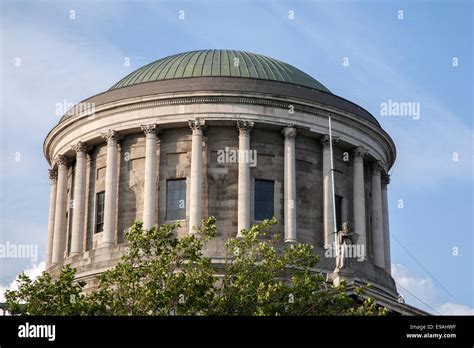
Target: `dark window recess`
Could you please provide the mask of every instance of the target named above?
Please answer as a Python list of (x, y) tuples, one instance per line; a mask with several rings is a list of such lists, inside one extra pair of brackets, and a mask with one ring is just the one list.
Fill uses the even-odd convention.
[(104, 217), (104, 212), (105, 192), (103, 191), (96, 194), (96, 226), (95, 233), (98, 233), (103, 231)]
[(184, 220), (186, 217), (186, 179), (179, 179), (175, 180), (167, 180), (167, 193), (166, 197), (167, 201), (166, 210), (166, 220)]
[(337, 231), (341, 231), (342, 229), (342, 205), (343, 197), (341, 196), (335, 195), (335, 200), (336, 218), (336, 223)]
[(74, 209), (74, 200), (72, 200), (69, 202), (68, 209), (68, 215), (67, 219), (68, 223), (68, 251), (67, 249), (68, 255), (69, 255), (71, 247), (72, 232), (72, 228)]
[(254, 209), (255, 213), (254, 219), (257, 221), (261, 221), (267, 219), (271, 219), (274, 215), (274, 182), (267, 180), (255, 180), (255, 192)]
[(68, 211), (66, 214), (66, 221), (68, 222), (68, 226), (67, 233), (68, 234), (67, 241), (67, 255), (69, 255), (71, 250), (71, 246), (72, 230), (72, 216), (73, 210), (71, 204), (69, 204), (68, 207)]

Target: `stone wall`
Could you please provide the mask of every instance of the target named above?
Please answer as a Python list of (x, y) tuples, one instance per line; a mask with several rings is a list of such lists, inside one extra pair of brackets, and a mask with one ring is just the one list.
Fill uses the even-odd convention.
[[(170, 179), (186, 179), (187, 192), (187, 196), (189, 196), (189, 181), (191, 157), (191, 132), (188, 128), (165, 129), (159, 136), (160, 141), (158, 146), (159, 158), (157, 167), (159, 177), (158, 188), (157, 210), (158, 218), (158, 225), (174, 222), (167, 219), (166, 212), (166, 182)], [(187, 233), (188, 229), (186, 221), (182, 221), (182, 226), (178, 231), (178, 235), (183, 235)], [(189, 197), (186, 198), (186, 217), (188, 217), (188, 205)], [(203, 201), (206, 193), (203, 189)]]
[(118, 163), (119, 168), (118, 185), (118, 208), (117, 239), (118, 243), (123, 242), (123, 237), (124, 231), (128, 229), (133, 223), (137, 219), (141, 220), (143, 212), (143, 198), (145, 154), (145, 137), (141, 134), (127, 135), (119, 144), (120, 152), (120, 160)]
[[(233, 126), (209, 126), (204, 133), (202, 158), (203, 166), (202, 217), (212, 216), (217, 218), (217, 234), (205, 248), (204, 253), (216, 259), (226, 257), (224, 243), (237, 234), (237, 209), (238, 163), (218, 163), (218, 152), (227, 148), (237, 150), (239, 145), (237, 128)], [(334, 268), (334, 258), (324, 258), (323, 239), (323, 194), (322, 145), (320, 140), (302, 133), (296, 136), (296, 180), (297, 238), (299, 242), (312, 244), (321, 258), (319, 268), (330, 271)], [(119, 245), (124, 243), (124, 233), (134, 221), (142, 219), (145, 160), (145, 137), (142, 132), (125, 135), (119, 142), (118, 169), (116, 240)], [(158, 136), (156, 177), (157, 183), (155, 218), (159, 225), (173, 222), (166, 218), (166, 180), (182, 178), (187, 179), (186, 219), (188, 215), (190, 163), (191, 159), (191, 132), (188, 127), (164, 128)], [(274, 180), (274, 214), (279, 221), (273, 230), (283, 238), (284, 228), (283, 190), (284, 176), (284, 140), (281, 131), (254, 127), (250, 136), (250, 149), (257, 151), (257, 165), (251, 168), (251, 223), (258, 223), (254, 218), (254, 184), (256, 179)], [(90, 150), (87, 162), (86, 179), (85, 252), (81, 257), (68, 258), (84, 275), (104, 267), (111, 267), (115, 261), (106, 262), (104, 252), (97, 254), (103, 233), (96, 233), (96, 194), (105, 190), (106, 144), (99, 144)], [(351, 152), (336, 145), (334, 149), (335, 183), (335, 194), (343, 197), (342, 208), (342, 221), (347, 221), (353, 227), (353, 170)], [(370, 166), (365, 163), (365, 180), (368, 258), (373, 260), (371, 230), (371, 177)], [(393, 284), (389, 275), (385, 276), (369, 262), (352, 262), (351, 266), (375, 281), (379, 281), (391, 288)], [(68, 201), (73, 200), (74, 166), (72, 162), (68, 175)], [(187, 221), (183, 220), (177, 236), (182, 236), (188, 233)], [(70, 243), (70, 209), (68, 209), (67, 251)], [(121, 248), (115, 248), (113, 260), (118, 260)], [(102, 263), (100, 267), (93, 261), (99, 256)], [(357, 244), (357, 235), (352, 240)], [(94, 255), (94, 260), (87, 258)]]
[[(238, 133), (236, 127), (224, 126), (215, 126), (206, 128), (203, 149), (203, 179), (202, 212), (203, 218), (211, 215), (217, 217), (218, 231), (216, 238), (229, 239), (237, 234), (237, 199), (238, 163), (218, 163), (218, 151), (228, 149), (238, 149)], [(323, 247), (323, 232), (322, 147), (319, 140), (302, 135), (296, 137), (297, 221), (298, 241), (319, 247)], [(118, 160), (118, 182), (117, 241), (122, 244), (124, 231), (136, 220), (142, 220), (145, 155), (145, 139), (142, 132), (125, 136), (119, 143)], [(251, 134), (251, 150), (257, 150), (257, 165), (251, 168), (251, 222), (257, 223), (254, 218), (254, 179), (274, 180), (274, 215), (279, 220), (274, 230), (283, 237), (283, 185), (284, 181), (283, 164), (283, 137), (279, 131), (255, 128)], [(157, 187), (156, 198), (157, 204), (155, 215), (159, 224), (170, 223), (166, 216), (166, 182), (170, 179), (184, 178), (189, 180), (191, 148), (191, 133), (189, 128), (164, 129), (159, 136), (157, 151)], [(95, 232), (96, 226), (95, 215), (97, 194), (105, 189), (106, 146), (101, 144), (95, 147), (90, 151), (87, 163), (86, 224), (85, 251), (97, 246), (101, 236)], [(343, 197), (342, 219), (352, 224), (352, 165), (345, 150), (334, 147), (335, 183), (335, 193)], [(366, 207), (368, 227), (370, 225), (370, 173), (366, 167)], [(72, 200), (73, 166), (71, 166), (68, 185), (69, 189), (68, 200)], [(184, 219), (178, 235), (187, 234), (188, 228)], [(189, 182), (187, 192), (189, 201)]]

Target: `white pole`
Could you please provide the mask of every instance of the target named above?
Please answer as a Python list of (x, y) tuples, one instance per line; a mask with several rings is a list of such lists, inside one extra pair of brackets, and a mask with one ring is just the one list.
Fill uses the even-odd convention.
[(329, 115), (329, 134), (330, 156), (330, 160), (331, 182), (331, 189), (333, 204), (332, 203), (333, 209), (333, 230), (336, 249), (337, 253), (339, 250), (337, 238), (337, 226), (336, 215), (335, 196), (334, 175), (333, 151), (332, 144), (332, 131), (331, 118)]

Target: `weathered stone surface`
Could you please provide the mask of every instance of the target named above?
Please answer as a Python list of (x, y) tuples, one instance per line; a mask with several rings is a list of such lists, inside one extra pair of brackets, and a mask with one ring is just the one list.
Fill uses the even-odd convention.
[[(381, 290), (393, 295), (395, 291), (393, 280), (387, 272), (373, 264), (375, 256), (372, 220), (372, 175), (370, 164), (378, 160), (393, 165), (395, 149), (392, 141), (366, 111), (338, 97), (295, 88), (286, 84), (237, 80), (222, 78), (219, 85), (214, 84), (217, 80), (202, 79), (189, 86), (177, 81), (139, 85), (102, 94), (92, 98), (98, 104), (94, 114), (68, 115), (50, 133), (45, 142), (45, 152), (49, 162), (60, 154), (65, 156), (68, 164), (67, 187), (67, 202), (74, 201), (75, 153), (70, 147), (80, 141), (91, 149), (87, 155), (83, 254), (70, 256), (72, 209), (67, 208), (66, 229), (64, 241), (65, 261), (78, 267), (78, 277), (88, 280), (90, 289), (96, 286), (95, 275), (117, 263), (125, 247), (124, 232), (135, 220), (143, 218), (146, 147), (142, 124), (152, 124), (161, 129), (157, 142), (156, 155), (156, 183), (154, 220), (159, 224), (169, 223), (166, 213), (166, 182), (171, 179), (186, 179), (186, 218), (178, 232), (179, 237), (189, 233), (192, 132), (187, 121), (199, 118), (205, 121), (202, 138), (202, 164), (201, 213), (202, 219), (212, 215), (218, 220), (218, 233), (205, 248), (204, 252), (218, 263), (226, 255), (224, 245), (228, 238), (235, 237), (238, 229), (238, 190), (239, 164), (219, 161), (219, 152), (228, 148), (237, 150), (239, 146), (237, 123), (253, 125), (250, 135), (250, 150), (257, 151), (257, 166), (250, 166), (250, 223), (255, 223), (254, 190), (255, 179), (274, 180), (274, 215), (279, 220), (274, 230), (284, 240), (284, 181), (284, 137), (281, 129), (291, 126), (298, 130), (295, 140), (296, 222), (296, 234), (298, 242), (311, 244), (322, 258), (318, 268), (326, 272), (332, 272), (335, 266), (333, 257), (325, 257), (324, 234), (323, 146), (319, 140), (328, 133), (328, 114), (332, 117), (333, 134), (338, 140), (333, 149), (335, 194), (342, 197), (341, 216), (352, 227), (354, 223), (354, 196), (352, 152), (362, 145), (367, 151), (363, 164), (364, 189), (357, 192), (365, 197), (365, 210), (367, 258), (361, 262), (350, 260), (349, 264), (359, 278), (379, 285)], [(96, 233), (97, 194), (106, 189), (107, 147), (102, 134), (112, 128), (119, 134), (117, 154), (117, 188), (114, 240), (118, 245), (102, 246), (103, 233)], [(289, 113), (288, 105), (295, 105), (295, 113)], [(54, 265), (49, 270), (54, 273), (59, 265)], [(358, 243), (358, 237), (354, 234), (353, 242)]]

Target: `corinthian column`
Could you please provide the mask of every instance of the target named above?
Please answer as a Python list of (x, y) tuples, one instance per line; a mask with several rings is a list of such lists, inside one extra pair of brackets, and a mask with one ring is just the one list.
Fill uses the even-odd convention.
[(390, 243), (389, 220), (388, 203), (388, 199), (387, 195), (388, 189), (387, 187), (390, 182), (390, 176), (387, 174), (382, 177), (382, 203), (383, 215), (384, 247), (385, 259), (384, 257), (385, 263), (385, 269), (388, 274), (391, 274), (391, 262)]
[(252, 121), (237, 121), (237, 127), (239, 131), (239, 164), (238, 171), (238, 227), (237, 236), (241, 236), (241, 230), (250, 228), (250, 153), (250, 132), (254, 124)]
[(285, 242), (293, 243), (297, 243), (296, 227), (297, 229), (296, 220), (296, 183), (295, 160), (295, 140), (297, 132), (296, 128), (290, 126), (283, 129), (282, 133), (285, 139), (284, 144), (284, 212), (285, 216), (284, 225)]
[(56, 206), (57, 184), (57, 180), (58, 174), (57, 170), (49, 169), (49, 178), (51, 183), (50, 194), (50, 202), (48, 222), (48, 238), (46, 252), (46, 263), (45, 267), (47, 270), (50, 266), (52, 261), (53, 246), (54, 240), (54, 230), (55, 210)]
[(383, 221), (382, 204), (381, 179), (381, 172), (383, 169), (382, 163), (378, 161), (373, 164), (372, 169), (372, 233), (373, 247), (374, 261), (375, 265), (381, 268), (385, 268), (384, 241)]
[[(330, 140), (328, 135), (324, 135), (321, 139), (321, 142), (323, 146), (323, 205), (324, 237), (324, 246), (326, 249), (329, 248), (334, 238), (332, 235), (335, 229), (334, 224), (335, 224), (334, 217), (334, 195), (332, 187), (331, 162)], [(338, 139), (333, 137), (332, 141), (333, 145), (337, 143)]]
[(68, 158), (62, 155), (58, 155), (54, 160), (58, 167), (58, 172), (55, 215), (54, 224), (54, 238), (52, 254), (52, 264), (60, 263), (63, 260), (64, 256), (66, 237), (66, 221), (67, 199), (67, 170)]
[(110, 245), (114, 244), (116, 226), (115, 224), (117, 189), (117, 147), (119, 138), (119, 134), (113, 130), (109, 130), (101, 135), (107, 142), (107, 153), (105, 187), (104, 214), (104, 221), (102, 245)]
[(354, 233), (358, 235), (357, 244), (363, 245), (364, 255), (364, 259), (367, 254), (366, 221), (366, 217), (364, 177), (364, 162), (363, 158), (367, 153), (365, 149), (361, 147), (357, 147), (353, 153), (354, 158), (353, 165), (353, 201), (354, 223)]
[(203, 129), (205, 125), (205, 121), (199, 117), (193, 120), (189, 120), (188, 123), (192, 131), (192, 147), (191, 162), (190, 185), (190, 198), (189, 221), (189, 233), (194, 233), (193, 227), (199, 228), (201, 223), (202, 186), (202, 147)]
[(151, 229), (155, 224), (155, 209), (156, 177), (156, 166), (157, 158), (156, 160), (157, 142), (157, 131), (156, 124), (141, 125), (141, 128), (145, 134), (146, 138), (145, 172), (144, 192), (143, 211), (143, 224), (145, 229)]
[(86, 144), (81, 141), (71, 147), (76, 153), (76, 163), (74, 183), (73, 220), (72, 222), (71, 255), (76, 255), (83, 252), (83, 241), (85, 210), (86, 179), (86, 155), (88, 148)]

